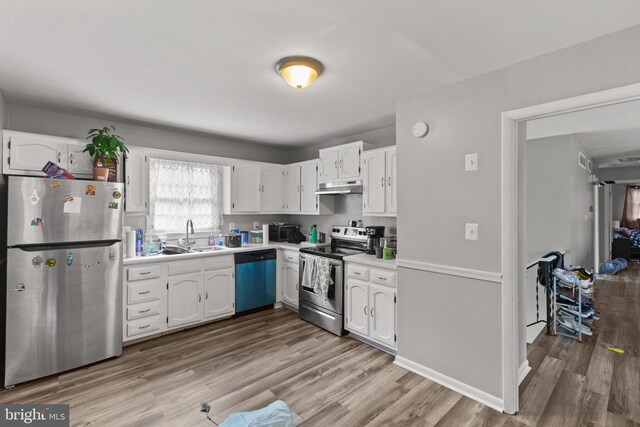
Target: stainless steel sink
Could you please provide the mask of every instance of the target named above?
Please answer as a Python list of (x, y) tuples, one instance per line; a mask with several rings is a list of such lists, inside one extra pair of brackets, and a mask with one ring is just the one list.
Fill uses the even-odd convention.
[(197, 248), (193, 248), (192, 247), (191, 252), (202, 253), (211, 252), (222, 251), (226, 250), (226, 248), (218, 246), (208, 246), (206, 247)]
[(188, 249), (177, 246), (165, 246), (165, 247), (162, 252), (165, 255), (170, 255), (187, 254), (191, 252)]

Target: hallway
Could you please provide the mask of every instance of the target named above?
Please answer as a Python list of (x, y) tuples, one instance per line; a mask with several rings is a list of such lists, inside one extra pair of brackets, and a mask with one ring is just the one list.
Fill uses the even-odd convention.
[[(527, 425), (572, 426), (590, 425), (607, 426), (640, 425), (640, 264), (631, 262), (628, 269), (615, 276), (605, 276), (596, 282), (594, 305), (600, 313), (600, 320), (594, 322), (594, 336), (583, 336), (583, 343), (563, 337), (549, 337), (543, 331), (528, 349), (529, 363), (532, 369), (520, 386), (520, 411), (516, 418)], [(616, 347), (624, 350), (624, 355), (610, 352), (607, 347)]]

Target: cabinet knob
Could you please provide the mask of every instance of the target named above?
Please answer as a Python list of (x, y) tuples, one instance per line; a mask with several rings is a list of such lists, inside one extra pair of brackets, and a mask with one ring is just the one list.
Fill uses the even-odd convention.
[(365, 305), (364, 308), (364, 314), (367, 315), (368, 315), (367, 309), (367, 305)]

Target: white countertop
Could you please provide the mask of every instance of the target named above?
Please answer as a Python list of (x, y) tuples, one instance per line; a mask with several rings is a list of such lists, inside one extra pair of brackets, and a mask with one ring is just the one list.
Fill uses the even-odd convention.
[(385, 260), (381, 258), (376, 258), (375, 255), (360, 254), (343, 257), (345, 262), (355, 262), (372, 266), (376, 267), (385, 268), (396, 270), (397, 268), (397, 261), (395, 258), (391, 260)]
[(331, 245), (327, 242), (314, 244), (307, 242), (303, 242), (300, 244), (296, 244), (285, 242), (272, 242), (266, 245), (260, 244), (251, 244), (235, 248), (226, 248), (223, 250), (199, 253), (191, 253), (171, 255), (139, 256), (132, 258), (123, 258), (123, 266), (178, 260), (189, 259), (203, 257), (231, 255), (240, 252), (254, 251), (264, 249), (281, 249), (298, 251), (302, 247), (318, 247)]

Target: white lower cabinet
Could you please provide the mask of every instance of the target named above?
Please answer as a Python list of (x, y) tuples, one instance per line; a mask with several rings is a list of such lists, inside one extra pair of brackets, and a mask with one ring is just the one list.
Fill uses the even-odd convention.
[(348, 274), (346, 281), (345, 314), (345, 329), (352, 333), (382, 345), (390, 349), (396, 350), (396, 283), (395, 278), (396, 274), (394, 270), (373, 268), (365, 265), (347, 262), (347, 272), (357, 272), (365, 279), (353, 278), (354, 274)]
[(384, 286), (370, 284), (368, 293), (369, 299), (369, 334), (372, 339), (385, 344), (390, 347), (395, 347), (395, 321), (396, 317), (395, 302), (395, 290)]
[(348, 279), (347, 283), (345, 307), (346, 321), (345, 329), (365, 335), (369, 334), (368, 310), (369, 306), (368, 297), (369, 285), (352, 279)]
[(202, 293), (203, 288), (202, 277), (201, 273), (169, 277), (168, 282), (168, 318), (167, 322), (169, 327), (179, 326), (201, 321), (203, 317)]
[(126, 341), (155, 335), (170, 330), (196, 325), (201, 322), (232, 316), (235, 312), (235, 272), (233, 255), (219, 255), (195, 259), (137, 264), (124, 267), (124, 276), (126, 281), (123, 288), (123, 340)]
[(231, 315), (235, 313), (235, 276), (233, 267), (224, 269), (205, 272), (204, 277), (205, 300), (204, 311), (204, 318), (210, 319), (227, 316)]
[(299, 284), (299, 256), (297, 252), (293, 251), (284, 251), (282, 268), (283, 270), (283, 289), (282, 302), (293, 307), (298, 308)]

